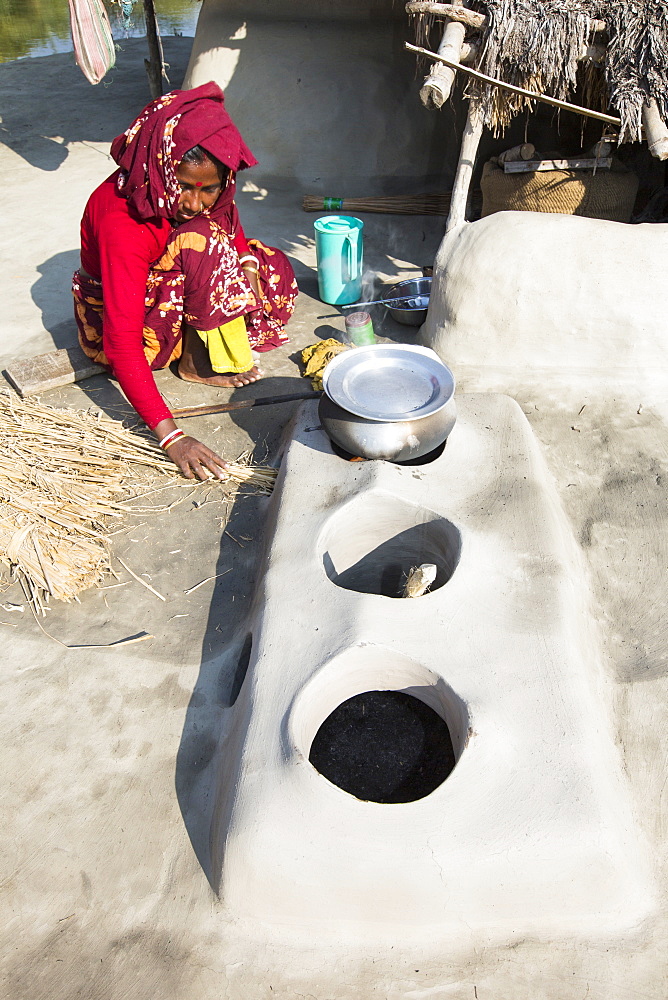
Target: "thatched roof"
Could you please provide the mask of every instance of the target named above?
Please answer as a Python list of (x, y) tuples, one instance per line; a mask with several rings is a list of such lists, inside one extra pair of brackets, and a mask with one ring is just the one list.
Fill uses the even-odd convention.
[[(641, 138), (641, 117), (643, 105), (653, 97), (663, 122), (668, 122), (668, 0), (476, 0), (465, 5), (488, 16), (481, 33), (481, 53), (475, 67), (495, 78), (567, 101), (572, 101), (579, 86), (579, 102), (595, 110), (616, 109), (622, 122), (620, 141), (635, 141)], [(498, 132), (527, 104), (526, 99), (474, 81), (468, 92), (480, 106), (486, 125)], [(606, 31), (595, 37), (608, 44), (605, 59), (601, 67), (581, 59), (592, 39), (592, 22), (596, 19), (605, 21)]]

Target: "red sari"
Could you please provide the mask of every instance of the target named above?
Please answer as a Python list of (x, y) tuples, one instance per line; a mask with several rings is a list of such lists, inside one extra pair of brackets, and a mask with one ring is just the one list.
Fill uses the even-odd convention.
[[(125, 134), (113, 141), (112, 152), (121, 169), (91, 196), (82, 221), (82, 270), (74, 273), (73, 290), (80, 343), (87, 355), (112, 369), (131, 403), (151, 428), (171, 415), (156, 387), (150, 372), (180, 357), (183, 321), (202, 331), (211, 330), (244, 315), (251, 347), (258, 351), (268, 351), (288, 341), (283, 329), (294, 309), (297, 287), (289, 260), (280, 250), (265, 246), (257, 240), (246, 241), (234, 201), (236, 171), (257, 163), (224, 109), (222, 91), (212, 82), (188, 92), (173, 91), (149, 105)], [(181, 191), (175, 172), (185, 152), (198, 144), (233, 171), (229, 184), (211, 208), (175, 229), (169, 221), (176, 215)], [(258, 259), (260, 302), (256, 297), (240, 264), (247, 253)]]
[[(142, 338), (144, 354), (152, 370), (161, 369), (180, 356), (183, 321), (202, 331), (212, 330), (241, 315), (245, 316), (250, 345), (259, 352), (271, 350), (288, 341), (284, 328), (293, 312), (298, 289), (289, 260), (279, 249), (266, 246), (258, 240), (244, 240), (235, 204), (230, 202), (227, 220), (217, 211), (216, 220), (205, 213), (173, 229), (160, 256), (151, 266), (146, 281)], [(85, 275), (78, 269), (73, 278), (73, 290), (80, 343), (87, 355), (97, 362), (111, 367), (104, 348), (104, 300), (101, 280)], [(239, 233), (248, 252), (258, 260), (260, 297), (258, 301), (241, 266), (237, 237)], [(231, 230), (223, 228), (220, 222), (227, 222)]]

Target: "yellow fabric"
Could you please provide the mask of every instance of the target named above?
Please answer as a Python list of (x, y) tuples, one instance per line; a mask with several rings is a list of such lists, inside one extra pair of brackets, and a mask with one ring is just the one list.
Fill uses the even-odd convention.
[(253, 368), (254, 362), (246, 328), (245, 320), (242, 315), (210, 331), (196, 331), (208, 349), (211, 365), (214, 372), (222, 374), (247, 372)]
[(331, 338), (309, 346), (302, 351), (302, 363), (306, 366), (302, 376), (311, 378), (313, 390), (323, 390), (322, 378), (325, 368), (335, 356), (349, 347), (335, 339)]

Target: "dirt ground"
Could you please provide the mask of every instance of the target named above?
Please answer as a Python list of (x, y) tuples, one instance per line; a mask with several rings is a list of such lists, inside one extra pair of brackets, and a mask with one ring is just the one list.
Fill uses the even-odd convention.
[[(245, 639), (244, 619), (253, 590), (269, 500), (241, 493), (230, 505), (216, 485), (203, 486), (169, 511), (136, 518), (114, 539), (114, 551), (167, 598), (162, 603), (118, 567), (121, 587), (84, 593), (79, 604), (54, 606), (43, 626), (68, 646), (109, 643), (145, 629), (156, 638), (126, 649), (67, 649), (43, 633), (29, 612), (0, 614), (7, 655), (3, 658), (0, 757), (5, 776), (2, 800), (2, 994), (10, 1000), (80, 997), (93, 1000), (314, 998), (318, 999), (455, 1000), (663, 1000), (667, 990), (665, 736), (668, 719), (665, 596), (667, 537), (668, 434), (654, 402), (632, 394), (564, 393), (517, 380), (503, 389), (520, 402), (542, 446), (587, 564), (606, 652), (616, 737), (623, 753), (639, 825), (656, 861), (656, 916), (628, 939), (597, 942), (524, 940), (505, 950), (473, 945), (465, 955), (417, 948), (415, 960), (365, 948), (345, 954), (273, 942), (267, 929), (232, 922), (213, 893), (202, 864), (208, 836), (210, 789)], [(2, 364), (76, 342), (69, 283), (78, 259), (78, 223), (89, 192), (113, 169), (107, 146), (147, 101), (143, 40), (128, 40), (111, 81), (91, 89), (67, 54), (1, 65), (0, 176), (4, 194), (0, 239), (3, 316)], [(311, 216), (301, 211), (301, 190), (251, 184), (237, 201), (246, 232), (283, 249), (293, 261), (301, 291), (287, 346), (263, 358), (265, 380), (232, 393), (184, 384), (167, 370), (156, 378), (169, 404), (182, 406), (308, 389), (296, 359), (303, 346), (343, 331), (343, 316), (318, 300)], [(365, 259), (375, 288), (417, 273), (434, 259), (444, 220), (367, 216)], [(258, 459), (276, 464), (282, 436), (297, 403), (192, 419), (188, 429), (230, 459), (251, 448)], [(44, 396), (44, 403), (98, 409), (122, 419), (132, 414), (113, 380), (97, 377)], [(164, 40), (173, 82), (184, 76), (192, 39)], [(373, 314), (378, 334), (392, 341), (407, 335), (380, 311)], [(470, 373), (461, 373), (460, 388), (485, 390)], [(0, 601), (26, 603), (15, 584)], [(217, 578), (187, 595), (187, 590), (208, 577)]]

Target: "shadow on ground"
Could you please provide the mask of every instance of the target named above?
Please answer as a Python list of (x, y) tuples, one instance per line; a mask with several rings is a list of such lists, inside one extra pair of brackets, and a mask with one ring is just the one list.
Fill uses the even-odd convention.
[(70, 320), (57, 319), (52, 308), (55, 300), (63, 297), (63, 289), (70, 285), (73, 273), (80, 266), (79, 249), (59, 252), (38, 266), (40, 277), (30, 289), (33, 300), (40, 310), (44, 329), (51, 334), (55, 349), (70, 347), (77, 343), (77, 331), (74, 315)]
[[(220, 540), (220, 548), (215, 574), (220, 574), (212, 596), (204, 638), (199, 673), (186, 714), (176, 763), (175, 788), (184, 822), (196, 856), (212, 887), (217, 883), (211, 868), (209, 841), (213, 809), (217, 798), (215, 791), (225, 747), (224, 737), (231, 709), (240, 690), (251, 655), (249, 619), (264, 547), (269, 498), (244, 490), (236, 497)], [(281, 445), (286, 427), (300, 403), (291, 402), (236, 411), (230, 414), (235, 424), (251, 439), (256, 460), (275, 466), (280, 462)], [(261, 383), (235, 390), (231, 398), (235, 401), (261, 395), (279, 395), (310, 390), (302, 378), (277, 376), (264, 378)]]
[[(127, 71), (128, 62), (141, 60), (146, 51), (146, 39), (124, 39), (118, 46), (116, 67), (96, 86), (91, 86), (76, 65), (72, 52), (30, 59), (31, 85), (27, 92), (24, 85), (26, 64), (21, 60), (0, 65), (0, 97), (3, 109), (0, 127), (0, 141), (33, 166), (48, 172), (56, 171), (68, 157), (68, 146), (74, 143), (109, 143), (129, 125), (133, 118), (150, 99), (147, 80)], [(185, 71), (192, 43), (192, 38), (169, 37), (162, 40), (174, 87), (179, 86)], [(34, 93), (44, 94), (36, 113)]]

